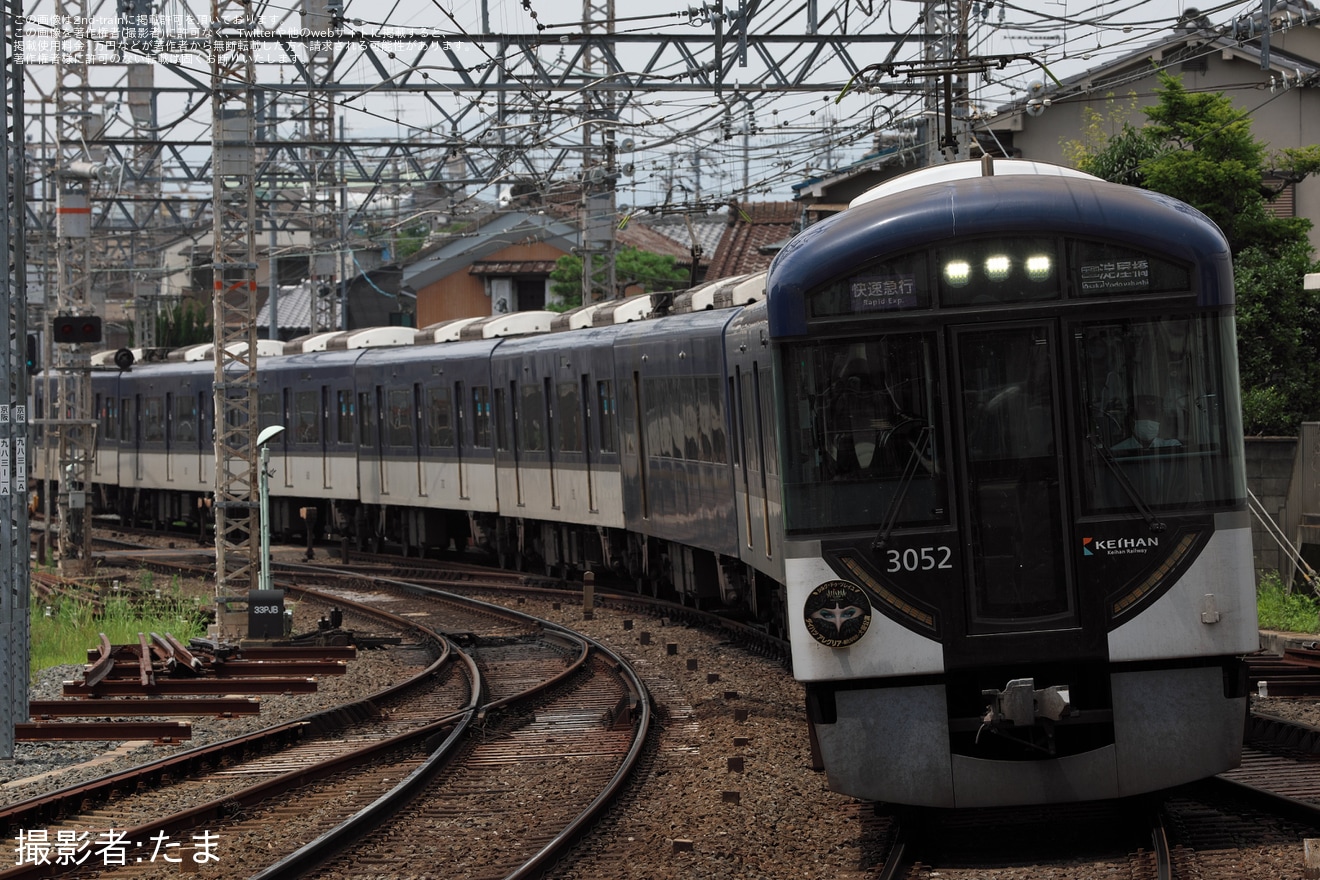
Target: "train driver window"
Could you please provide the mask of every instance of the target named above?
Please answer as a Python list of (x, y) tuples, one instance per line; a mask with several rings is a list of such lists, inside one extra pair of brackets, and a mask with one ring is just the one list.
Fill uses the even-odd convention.
[(1086, 325), (1077, 332), (1077, 350), (1084, 413), (1085, 497), (1090, 512), (1110, 512), (1123, 509), (1229, 503), (1242, 494), (1231, 479), (1231, 458), (1238, 454), (1239, 445), (1230, 438), (1241, 431), (1228, 425), (1216, 391), (1226, 383), (1224, 349), (1233, 345), (1217, 323), (1222, 319), (1171, 316), (1152, 320), (1134, 319)]
[(806, 343), (784, 351), (784, 409), (782, 473), (789, 529), (806, 530), (877, 527), (891, 510), (898, 527), (944, 522), (946, 514), (945, 480), (941, 472), (937, 427), (938, 397), (933, 337), (928, 334), (894, 334), (862, 340)]

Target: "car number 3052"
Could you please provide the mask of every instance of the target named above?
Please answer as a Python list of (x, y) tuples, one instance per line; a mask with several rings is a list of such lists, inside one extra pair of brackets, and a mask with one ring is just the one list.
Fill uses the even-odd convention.
[(945, 545), (931, 547), (909, 548), (901, 550), (891, 549), (887, 551), (888, 563), (887, 571), (892, 573), (903, 571), (911, 572), (953, 568), (951, 561), (952, 549)]

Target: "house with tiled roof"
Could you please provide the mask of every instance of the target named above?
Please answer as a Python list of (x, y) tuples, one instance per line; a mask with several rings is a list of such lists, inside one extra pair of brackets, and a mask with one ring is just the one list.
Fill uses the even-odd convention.
[(768, 268), (774, 256), (800, 229), (801, 206), (793, 202), (763, 202), (731, 205), (726, 221), (726, 228), (712, 256), (706, 278), (711, 280), (762, 271)]

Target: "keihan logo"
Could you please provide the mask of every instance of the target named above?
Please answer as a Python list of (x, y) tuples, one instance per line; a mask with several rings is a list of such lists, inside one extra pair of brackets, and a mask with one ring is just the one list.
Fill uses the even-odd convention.
[(1159, 538), (1155, 537), (1108, 539), (1097, 539), (1090, 537), (1083, 537), (1082, 541), (1084, 556), (1093, 556), (1099, 553), (1106, 555), (1143, 554), (1151, 549), (1159, 546)]

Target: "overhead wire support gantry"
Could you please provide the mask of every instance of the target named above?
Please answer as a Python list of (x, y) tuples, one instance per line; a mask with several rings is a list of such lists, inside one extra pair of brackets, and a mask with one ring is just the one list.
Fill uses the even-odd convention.
[[(5, 76), (5, 100), (0, 106), (0, 129), (5, 135), (4, 173), (0, 173), (0, 195), (5, 207), (0, 213), (0, 232), (6, 251), (6, 273), (0, 281), (0, 336), (8, 342), (4, 358), (0, 362), (0, 573), (0, 693), (0, 761), (14, 758), (15, 724), (28, 721), (30, 539), (27, 500), (28, 435), (26, 346), (27, 318), (25, 263), (25, 136), (22, 75)], [(4, 70), (15, 71), (23, 0), (5, 0), (0, 7)]]
[(258, 451), (257, 446), (257, 302), (255, 232), (256, 224), (255, 177), (256, 173), (254, 99), (255, 65), (251, 32), (256, 23), (254, 4), (245, 0), (212, 0), (211, 35), (213, 218), (214, 447), (215, 461), (214, 502), (217, 595), (244, 595), (256, 586), (256, 561), (252, 541), (257, 528)]

